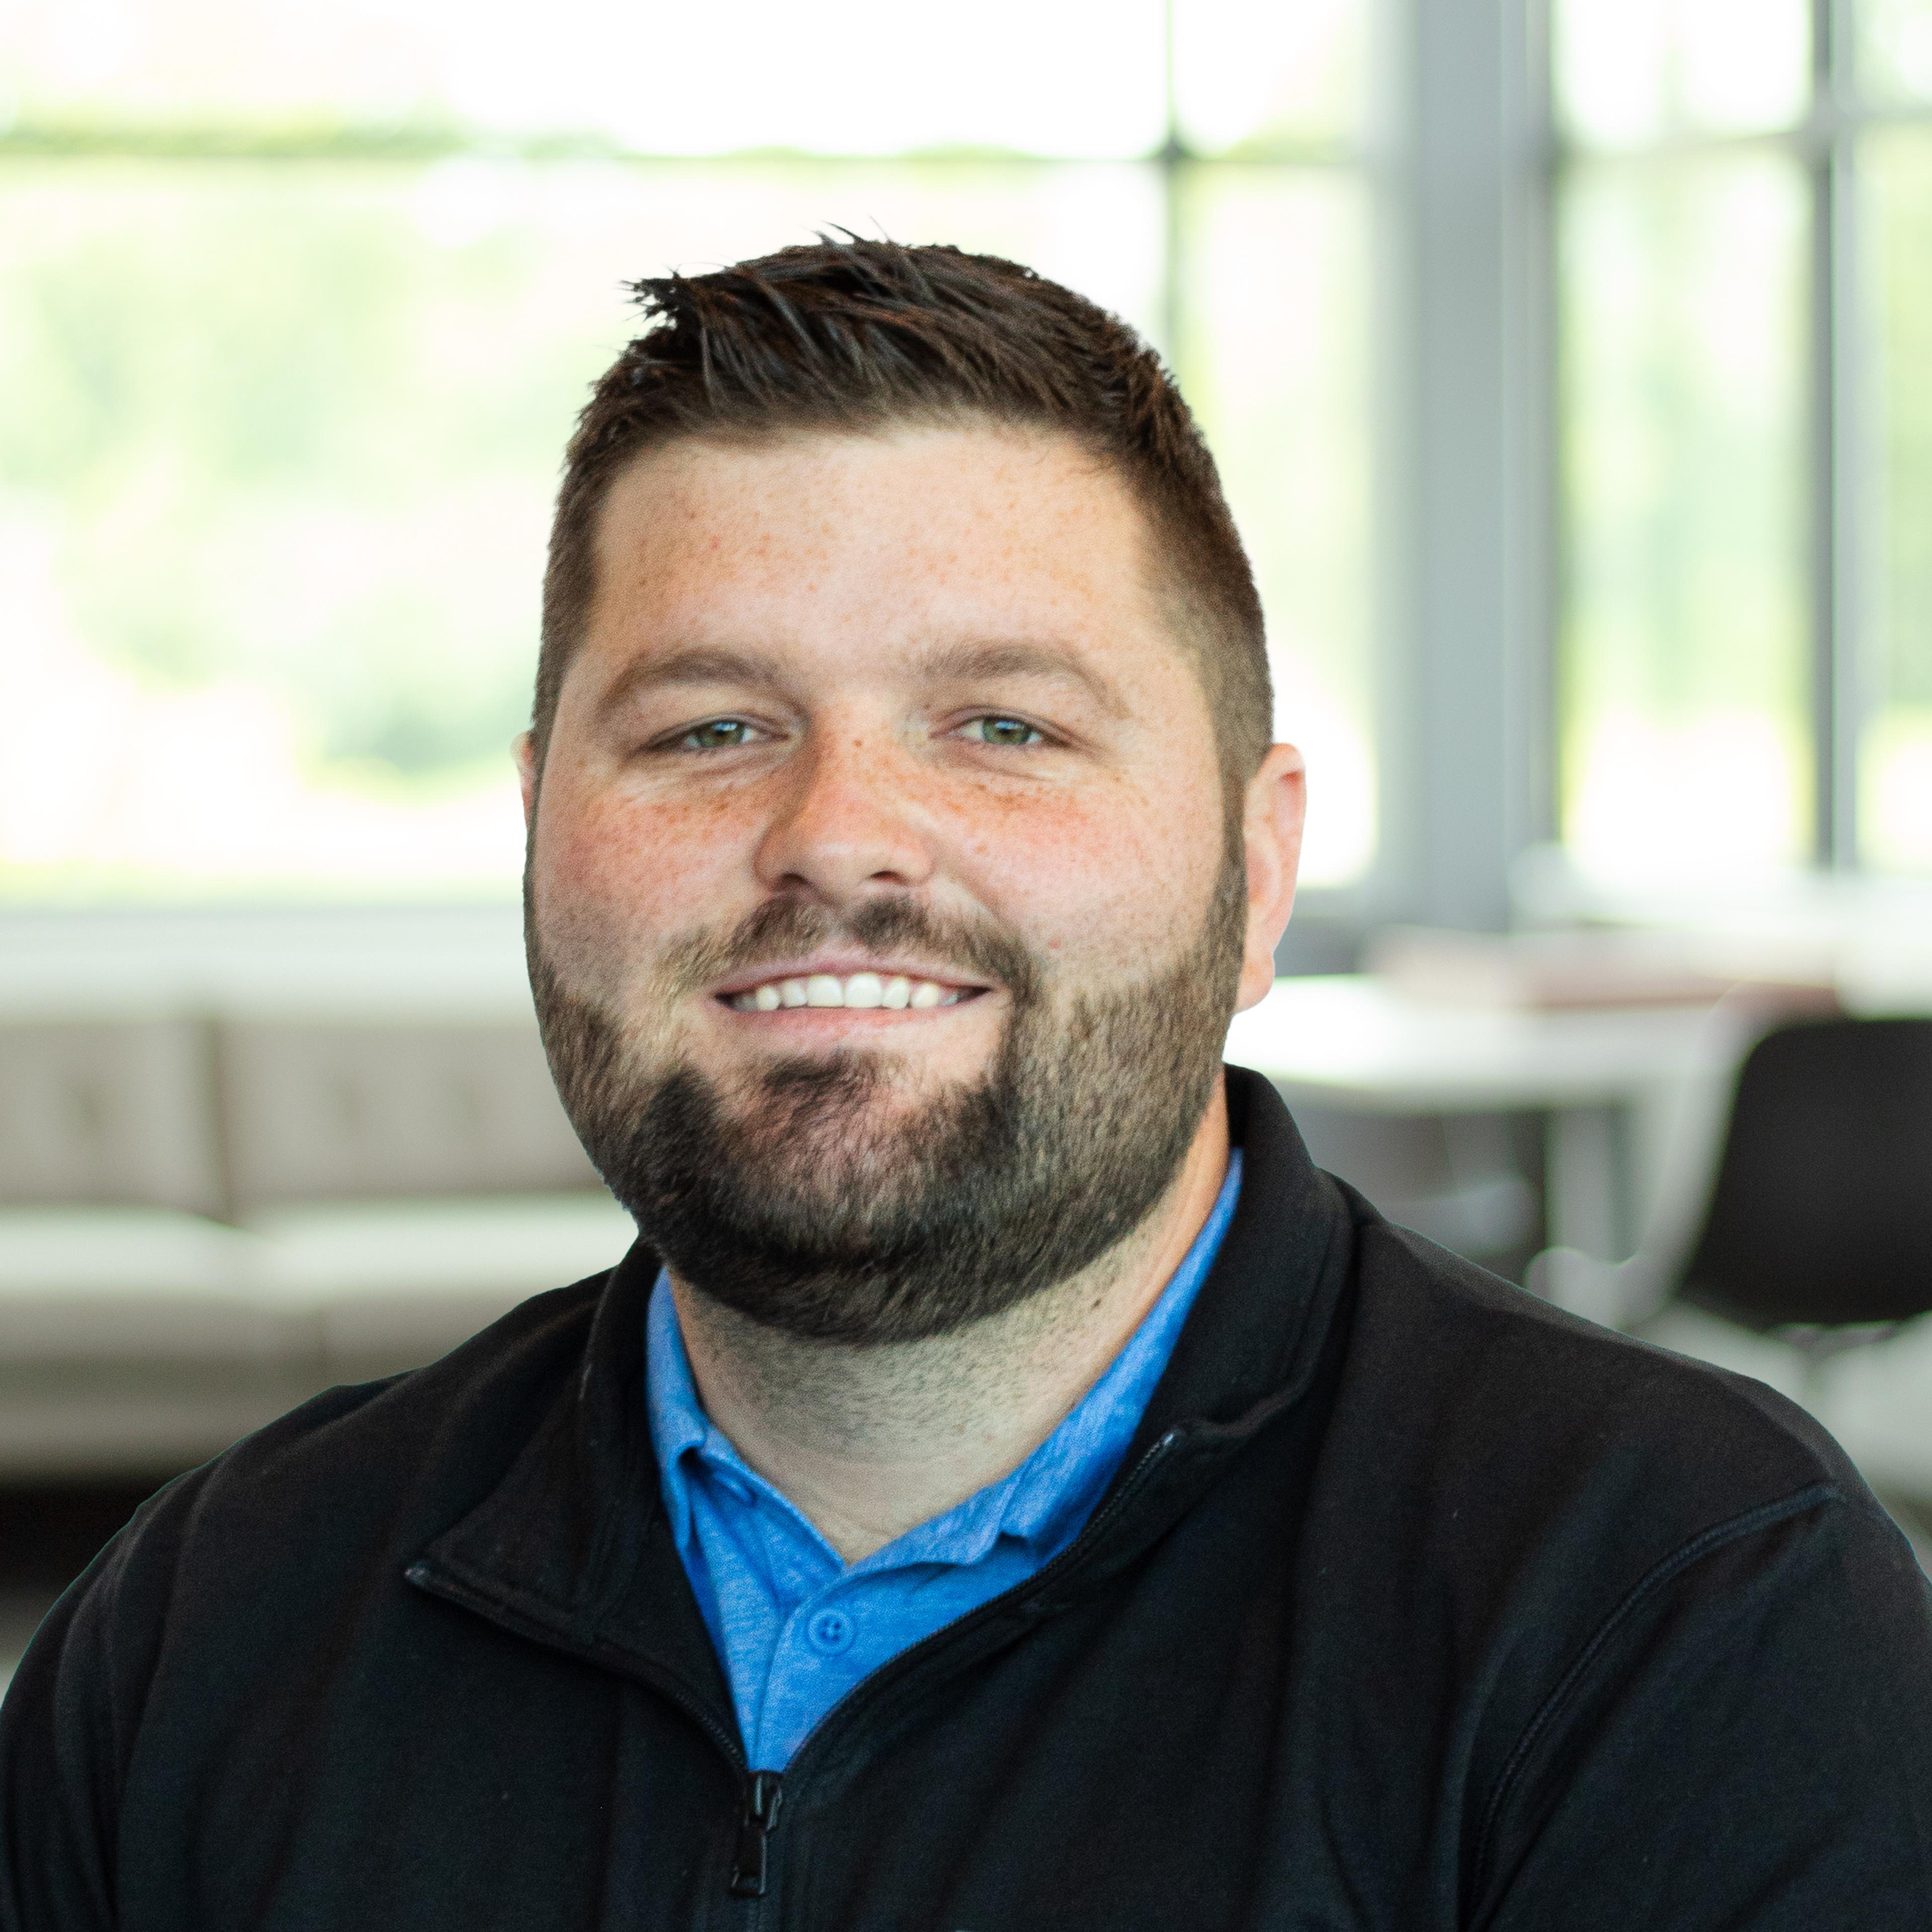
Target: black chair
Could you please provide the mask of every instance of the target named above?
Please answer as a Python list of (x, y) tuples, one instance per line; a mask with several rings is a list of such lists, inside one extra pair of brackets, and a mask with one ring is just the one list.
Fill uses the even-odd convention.
[(1742, 1066), (1705, 1220), (1679, 1274), (1676, 1291), (1685, 1300), (1746, 1328), (1778, 1334), (1810, 1350), (1886, 1331), (1932, 1309), (1932, 1018), (1831, 1018), (1782, 1025), (1758, 1041)]
[(1532, 1266), (1529, 1285), (1562, 1304), (1616, 1327), (1636, 1328), (1680, 1299), (1742, 1327), (1826, 1352), (1876, 1336), (1932, 1310), (1932, 1018), (1858, 1019), (1837, 1016), (1786, 1021), (1760, 1034), (1741, 1063), (1709, 1168), (1697, 1156), (1678, 1165), (1696, 1189), (1666, 1211), (1630, 1259), (1615, 1264), (1562, 1249), (1546, 1250)]
[[(1630, 1261), (1611, 1264), (1563, 1250), (1547, 1250), (1532, 1268), (1531, 1285), (1573, 1310), (1678, 1346), (1670, 1311), (1682, 1304), (1796, 1348), (1807, 1407), (1824, 1408), (1822, 1370), (1834, 1356), (1887, 1339), (1905, 1323), (1932, 1311), (1932, 1018), (1859, 1019), (1836, 1016), (1786, 1022), (1757, 1038), (1738, 1070), (1701, 1213), (1659, 1229)], [(1932, 1529), (1921, 1498), (1883, 1498), (1931, 1568)]]
[[(1782, 1026), (1758, 1042), (1742, 1066), (1706, 1218), (1680, 1275), (1678, 1296), (1714, 1316), (1795, 1346), (1803, 1363), (1806, 1406), (1820, 1408), (1822, 1370), (1832, 1357), (1888, 1338), (1904, 1323), (1932, 1310), (1932, 1018), (1834, 1018)], [(1885, 1493), (1881, 1498), (1924, 1563), (1932, 1554), (1932, 1531), (1922, 1500)]]

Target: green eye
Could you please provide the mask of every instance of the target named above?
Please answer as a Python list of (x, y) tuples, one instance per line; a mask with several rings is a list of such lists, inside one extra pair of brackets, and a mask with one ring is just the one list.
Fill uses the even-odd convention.
[(994, 716), (974, 720), (971, 729), (986, 744), (1006, 746), (1022, 746), (1041, 740), (1042, 735), (1036, 728), (1018, 718)]
[(752, 728), (742, 721), (728, 718), (707, 721), (686, 731), (680, 742), (684, 748), (700, 750), (735, 748), (748, 743)]

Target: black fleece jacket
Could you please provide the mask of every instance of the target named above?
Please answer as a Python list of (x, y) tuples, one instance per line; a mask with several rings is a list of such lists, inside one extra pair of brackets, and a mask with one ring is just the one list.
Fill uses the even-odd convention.
[(742, 1932), (1249, 1932), (1249, 1928), (1932, 1928), (1932, 1616), (1912, 1556), (1834, 1444), (1801, 1413), (1756, 1384), (1598, 1331), (1394, 1228), (1312, 1165), (1268, 1084), (1231, 1070), (1228, 1090), (1246, 1170), (1237, 1216), (1121, 1474), (1077, 1543), (1042, 1573), (881, 1669), (822, 1722), (782, 1778), (747, 1780), (726, 1688), (664, 1522), (644, 1409), (641, 1316), (653, 1257), (530, 1302), (437, 1364), (387, 1383), (330, 1391), (161, 1492), (62, 1600), (22, 1664), (0, 1723), (0, 1924), (9, 1932), (730, 1928)]

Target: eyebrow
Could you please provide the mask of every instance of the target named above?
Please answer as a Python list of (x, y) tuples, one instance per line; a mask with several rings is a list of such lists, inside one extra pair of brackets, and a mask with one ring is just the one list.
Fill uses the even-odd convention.
[(597, 702), (597, 715), (608, 718), (646, 692), (727, 683), (770, 689), (779, 682), (770, 667), (754, 656), (721, 648), (694, 646), (662, 656), (641, 656), (633, 659), (611, 682)]
[(1077, 682), (1111, 715), (1120, 716), (1126, 707), (1116, 686), (1100, 672), (1062, 649), (1030, 643), (1001, 640), (949, 645), (928, 652), (917, 661), (920, 670), (929, 677), (965, 681), (1002, 677), (1048, 678)]
[[(1078, 683), (1109, 715), (1120, 716), (1126, 707), (1116, 686), (1102, 674), (1060, 648), (1017, 640), (991, 640), (942, 645), (914, 656), (910, 664), (914, 674), (930, 679), (964, 682), (1005, 677), (1051, 679)], [(758, 656), (720, 647), (693, 646), (663, 656), (635, 658), (615, 677), (597, 702), (598, 716), (607, 718), (647, 692), (724, 684), (766, 691), (782, 682), (768, 662)]]

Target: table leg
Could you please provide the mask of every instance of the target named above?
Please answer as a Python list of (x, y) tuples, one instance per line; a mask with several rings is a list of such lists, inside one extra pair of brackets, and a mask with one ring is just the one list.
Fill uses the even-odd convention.
[(1545, 1209), (1547, 1240), (1551, 1246), (1572, 1248), (1605, 1261), (1622, 1260), (1634, 1251), (1636, 1238), (1630, 1195), (1628, 1111), (1620, 1106), (1600, 1105), (1554, 1109), (1547, 1118)]

